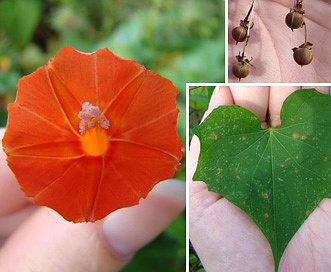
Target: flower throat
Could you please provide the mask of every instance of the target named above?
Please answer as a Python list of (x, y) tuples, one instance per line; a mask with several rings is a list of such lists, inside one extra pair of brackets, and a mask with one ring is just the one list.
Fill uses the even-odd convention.
[(82, 109), (77, 116), (81, 119), (79, 126), (79, 132), (82, 136), (80, 140), (81, 140), (83, 149), (88, 155), (93, 156), (101, 156), (105, 154), (109, 147), (109, 143), (108, 136), (106, 131), (110, 126), (109, 122), (105, 116), (101, 114), (101, 112), (98, 106), (94, 106), (88, 102), (84, 102), (82, 105)]

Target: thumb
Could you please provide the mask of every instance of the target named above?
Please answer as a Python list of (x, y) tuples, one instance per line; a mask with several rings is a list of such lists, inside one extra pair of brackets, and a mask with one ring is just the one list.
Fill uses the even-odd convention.
[(51, 272), (60, 271), (119, 271), (129, 262), (133, 254), (156, 236), (185, 208), (185, 183), (177, 181), (170, 180), (161, 183), (154, 188), (147, 198), (141, 201), (139, 205), (130, 208), (126, 208), (113, 213), (103, 220), (95, 223), (84, 223), (76, 224), (66, 221), (59, 215), (52, 210), (45, 208), (41, 208), (24, 222), (5, 243), (0, 252), (0, 271), (47, 271)]
[(270, 87), (269, 108), (269, 112), (271, 127), (275, 128), (280, 126), (281, 125), (280, 114), (283, 103), (288, 96), (296, 90), (300, 88), (301, 87), (293, 86), (288, 87), (278, 86), (273, 86), (271, 87)]

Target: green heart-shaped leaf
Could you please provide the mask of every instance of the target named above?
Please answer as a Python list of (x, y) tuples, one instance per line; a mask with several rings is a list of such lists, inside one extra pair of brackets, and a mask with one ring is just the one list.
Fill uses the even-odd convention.
[(323, 198), (331, 197), (331, 96), (322, 94), (313, 89), (297, 90), (285, 100), (281, 112), (281, 126), (277, 128), (261, 129), (261, 124), (257, 117), (248, 110), (235, 105), (231, 106), (221, 106), (215, 109), (211, 113), (200, 126), (196, 127), (193, 131), (199, 138), (201, 145), (201, 149), (197, 168), (193, 180), (202, 180), (207, 184), (209, 190), (220, 194), (247, 213), (259, 227), (269, 241), (273, 253), (276, 271), (282, 255), (288, 243), (305, 220)]

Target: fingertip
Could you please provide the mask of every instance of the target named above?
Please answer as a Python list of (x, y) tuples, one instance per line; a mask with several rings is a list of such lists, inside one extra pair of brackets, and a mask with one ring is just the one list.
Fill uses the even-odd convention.
[(113, 250), (120, 256), (131, 256), (141, 248), (152, 240), (164, 230), (183, 210), (185, 206), (185, 183), (180, 181), (168, 180), (157, 185), (151, 192), (146, 199), (142, 199), (138, 205), (132, 207), (121, 209), (107, 216), (102, 225), (102, 230), (109, 247)]
[(263, 129), (267, 129), (268, 127), (268, 123), (266, 122), (262, 122), (261, 125), (262, 130)]
[(228, 88), (230, 87), (220, 86), (216, 86), (210, 100), (207, 111), (205, 113), (202, 119), (202, 121), (216, 108), (221, 105), (229, 105), (233, 104), (233, 101), (230, 89)]
[(269, 109), (270, 123), (271, 127), (276, 128), (280, 126), (281, 124), (280, 114), (282, 106), (284, 102), (287, 97), (288, 96), (296, 90), (300, 88), (301, 87), (293, 86), (286, 87), (280, 86), (273, 86), (271, 87), (270, 88)]
[(306, 89), (308, 89), (313, 88), (317, 90), (321, 93), (326, 94), (330, 94), (330, 86), (306, 86), (301, 88)]
[(270, 118), (270, 125), (272, 128), (276, 128), (280, 127), (281, 124), (280, 115), (272, 115), (274, 116)]
[(251, 111), (258, 117), (261, 122), (266, 122), (266, 115), (268, 107), (269, 91), (269, 87), (265, 86), (244, 86), (246, 87), (232, 86), (231, 89), (235, 104), (239, 105)]
[(233, 104), (233, 100), (231, 92), (229, 87), (225, 86), (216, 86), (214, 90), (213, 94), (210, 100), (210, 103), (209, 108), (212, 109), (221, 105), (229, 105)]
[(200, 151), (200, 144), (199, 140), (197, 136), (193, 135), (190, 146), (189, 155), (189, 177), (191, 181), (194, 173), (197, 167), (197, 163)]
[(151, 194), (156, 195), (162, 196), (176, 203), (177, 203), (178, 207), (184, 209), (186, 202), (186, 183), (182, 181), (175, 179), (168, 179), (168, 180), (158, 183), (153, 189), (151, 193)]
[(21, 191), (19, 186), (14, 175), (10, 169), (7, 164), (6, 158), (6, 154), (4, 152), (2, 148), (2, 140), (5, 130), (4, 128), (0, 128), (0, 171), (1, 175), (0, 190), (0, 217), (6, 216), (30, 204), (22, 191)]

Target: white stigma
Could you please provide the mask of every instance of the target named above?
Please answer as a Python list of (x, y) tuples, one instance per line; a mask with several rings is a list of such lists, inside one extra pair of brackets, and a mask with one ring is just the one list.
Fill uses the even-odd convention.
[(79, 112), (78, 116), (81, 120), (79, 126), (79, 133), (83, 135), (86, 131), (87, 128), (94, 128), (98, 123), (102, 128), (107, 129), (108, 129), (110, 125), (109, 121), (107, 119), (104, 115), (101, 115), (101, 112), (98, 106), (94, 106), (88, 102), (84, 102), (82, 105), (82, 111)]

